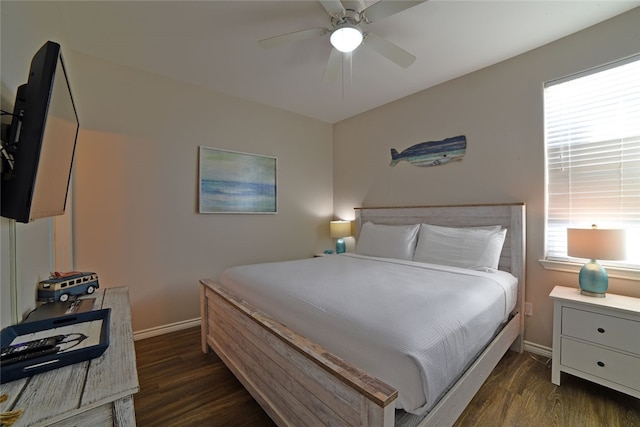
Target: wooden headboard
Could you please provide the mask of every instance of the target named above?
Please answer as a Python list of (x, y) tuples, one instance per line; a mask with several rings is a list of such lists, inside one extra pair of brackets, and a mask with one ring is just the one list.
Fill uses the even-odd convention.
[(368, 221), (378, 224), (401, 225), (426, 223), (433, 225), (452, 227), (467, 227), (500, 225), (507, 229), (506, 237), (499, 264), (500, 269), (509, 272), (519, 279), (518, 301), (516, 310), (524, 314), (524, 300), (526, 237), (526, 220), (524, 203), (508, 204), (464, 205), (430, 206), (392, 207), (356, 207), (356, 238), (358, 238), (362, 224)]

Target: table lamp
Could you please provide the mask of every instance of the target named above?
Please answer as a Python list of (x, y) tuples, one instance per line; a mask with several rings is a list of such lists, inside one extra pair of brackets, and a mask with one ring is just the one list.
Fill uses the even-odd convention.
[(344, 241), (343, 237), (347, 237), (351, 235), (351, 221), (330, 221), (330, 236), (333, 238), (337, 238), (336, 245), (336, 253), (340, 254), (346, 252), (346, 245)]
[(604, 297), (608, 287), (608, 276), (605, 269), (595, 260), (620, 260), (625, 258), (625, 231), (617, 229), (598, 229), (594, 224), (591, 229), (579, 229), (571, 228), (567, 229), (567, 254), (572, 257), (591, 259), (581, 269), (579, 275), (579, 283), (581, 294), (596, 297)]

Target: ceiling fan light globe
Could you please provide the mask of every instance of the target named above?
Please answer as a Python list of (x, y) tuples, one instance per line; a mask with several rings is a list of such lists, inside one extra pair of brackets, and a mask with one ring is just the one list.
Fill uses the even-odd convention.
[(354, 50), (362, 43), (363, 37), (362, 31), (356, 26), (345, 25), (336, 29), (331, 33), (330, 40), (332, 46), (341, 52), (348, 53)]

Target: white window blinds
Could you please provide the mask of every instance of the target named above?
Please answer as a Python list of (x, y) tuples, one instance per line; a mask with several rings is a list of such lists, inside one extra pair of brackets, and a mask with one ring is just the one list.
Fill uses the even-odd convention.
[(566, 231), (568, 227), (589, 227), (595, 223), (600, 228), (625, 228), (627, 232), (627, 258), (622, 264), (635, 268), (640, 268), (640, 55), (625, 61), (558, 81), (547, 83), (544, 90), (547, 169), (547, 202), (546, 259), (567, 260)]

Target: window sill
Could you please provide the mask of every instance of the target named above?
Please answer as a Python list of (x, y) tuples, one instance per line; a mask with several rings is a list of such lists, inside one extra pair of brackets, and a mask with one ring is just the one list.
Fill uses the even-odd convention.
[[(550, 270), (560, 271), (574, 273), (578, 274), (583, 264), (565, 261), (561, 261), (542, 259), (539, 261), (545, 269)], [(609, 277), (629, 280), (640, 281), (640, 270), (613, 266), (604, 265), (605, 268)]]

